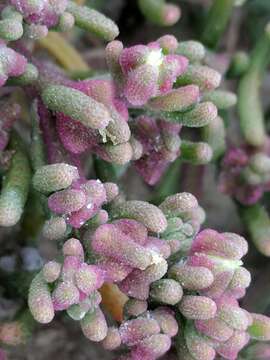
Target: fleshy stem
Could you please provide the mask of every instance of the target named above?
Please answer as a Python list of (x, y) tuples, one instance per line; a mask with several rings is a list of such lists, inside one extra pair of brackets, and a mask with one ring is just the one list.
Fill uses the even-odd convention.
[(38, 107), (37, 100), (35, 100), (32, 105), (31, 110), (31, 121), (32, 125), (31, 144), (31, 161), (34, 172), (35, 171), (40, 167), (46, 164), (47, 163), (46, 158), (45, 151), (45, 147), (43, 142), (42, 135), (40, 127), (40, 121), (38, 113)]
[[(258, 273), (256, 277), (256, 282), (253, 284), (251, 289), (243, 300), (242, 305), (246, 310), (258, 313), (265, 313), (269, 307), (270, 303), (270, 285), (268, 281), (270, 268), (268, 264), (268, 259), (265, 259), (265, 262), (263, 262), (263, 272)], [(260, 295), (258, 298), (258, 293)]]
[[(37, 193), (32, 187), (29, 196), (29, 200), (26, 206), (25, 211), (22, 222), (22, 230), (23, 238), (28, 240), (28, 244), (35, 245), (38, 238), (38, 234), (44, 221), (44, 214), (48, 214), (47, 200), (45, 196)], [(42, 138), (42, 134), (40, 128), (40, 122), (38, 114), (37, 101), (36, 99), (31, 106), (30, 114), (32, 126), (31, 129), (31, 144), (30, 151), (31, 165), (34, 172), (40, 167), (47, 163), (46, 159), (45, 150), (44, 144)]]
[(156, 188), (152, 198), (151, 202), (155, 204), (160, 204), (166, 197), (171, 195), (179, 191), (180, 179), (181, 161), (182, 163), (181, 154), (170, 166), (168, 170), (166, 172), (160, 183)]
[(203, 165), (208, 163), (211, 161), (213, 153), (211, 148), (207, 143), (203, 142), (182, 141), (181, 146), (181, 154), (183, 161), (196, 165)]
[(50, 54), (54, 56), (57, 60), (66, 70), (73, 71), (89, 71), (89, 67), (88, 65), (73, 46), (72, 46), (66, 41), (62, 35), (55, 32), (49, 32), (46, 38), (39, 39), (39, 45), (47, 50)]
[(103, 182), (108, 182), (106, 181), (114, 182), (118, 182), (119, 179), (122, 175), (126, 168), (125, 166), (121, 166), (110, 163), (100, 158), (95, 156), (94, 159), (94, 166), (97, 177)]
[(237, 51), (233, 56), (228, 70), (226, 74), (227, 79), (228, 78), (238, 78), (243, 76), (248, 69), (250, 64), (250, 59), (249, 55), (246, 52), (242, 51)]
[(240, 207), (240, 214), (250, 234), (250, 236), (256, 248), (263, 254), (270, 257), (270, 219), (268, 214), (265, 208), (261, 204), (257, 204), (252, 206), (246, 207)]
[(13, 131), (10, 143), (10, 149), (14, 151), (10, 166), (4, 178), (0, 198), (0, 226), (13, 226), (20, 220), (28, 195), (31, 177), (31, 172), (30, 163), (24, 147), (21, 140), (17, 134)]
[(202, 137), (205, 142), (210, 146), (213, 152), (213, 156), (212, 160), (216, 160), (225, 152), (226, 146), (225, 137), (226, 139), (226, 132), (225, 125), (223, 119), (219, 116), (218, 115), (215, 119), (206, 126), (202, 128)]
[(238, 109), (240, 120), (241, 129), (245, 139), (250, 145), (257, 146), (263, 145), (265, 139), (266, 133), (264, 120), (264, 116), (259, 93), (261, 83), (264, 72), (270, 60), (270, 26), (268, 25), (263, 36), (256, 46), (251, 56), (249, 68), (240, 82), (238, 93), (239, 94)]
[(208, 46), (210, 48), (214, 48), (217, 46), (220, 39), (226, 27), (231, 15), (235, 1), (236, 0), (214, 0), (213, 4), (208, 13), (206, 17), (204, 30), (201, 39), (204, 45)]

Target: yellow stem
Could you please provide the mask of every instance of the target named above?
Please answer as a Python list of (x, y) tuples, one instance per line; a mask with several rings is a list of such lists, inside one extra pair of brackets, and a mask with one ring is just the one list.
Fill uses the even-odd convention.
[(39, 40), (39, 45), (47, 50), (66, 70), (73, 71), (85, 71), (89, 70), (89, 66), (84, 60), (76, 49), (70, 44), (64, 38), (61, 34), (54, 32), (49, 32), (47, 37)]
[(112, 316), (116, 321), (121, 322), (123, 319), (123, 309), (124, 305), (128, 299), (128, 297), (120, 291), (117, 285), (108, 283), (104, 283), (104, 284), (100, 290), (100, 292), (102, 296), (102, 304), (104, 307)]

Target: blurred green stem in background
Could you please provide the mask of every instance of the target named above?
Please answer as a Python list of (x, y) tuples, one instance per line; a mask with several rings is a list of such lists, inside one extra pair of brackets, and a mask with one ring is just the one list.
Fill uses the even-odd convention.
[(249, 56), (246, 52), (242, 51), (237, 51), (233, 56), (228, 70), (226, 74), (226, 77), (230, 79), (233, 78), (237, 78), (243, 76), (248, 69), (250, 64), (250, 60)]
[(205, 22), (205, 26), (203, 31), (201, 41), (202, 39), (203, 44), (210, 48), (215, 48), (218, 44), (221, 37), (225, 30), (231, 15), (233, 8), (235, 4), (235, 0), (214, 0), (212, 5), (206, 17)]
[(250, 235), (252, 241), (259, 252), (266, 256), (270, 256), (270, 219), (268, 214), (265, 208), (260, 204), (256, 204), (256, 205), (244, 207), (240, 206), (240, 214), (243, 221)]
[(265, 32), (251, 54), (250, 63), (248, 70), (243, 77), (240, 82), (238, 93), (238, 110), (240, 118), (240, 124), (243, 135), (245, 139), (250, 145), (257, 146), (262, 146), (264, 143), (266, 135), (263, 110), (260, 98), (260, 88), (263, 75), (270, 61), (270, 23), (265, 27)]
[(31, 176), (31, 171), (29, 159), (23, 142), (17, 133), (14, 131), (11, 136), (9, 147), (10, 150), (14, 152), (8, 169), (4, 176), (0, 198), (0, 226), (12, 226), (18, 223), (23, 213), (24, 207), (27, 200), (30, 186)]
[(211, 147), (213, 154), (212, 160), (216, 160), (225, 152), (226, 146), (226, 131), (224, 121), (219, 115), (215, 119), (206, 126), (202, 128), (202, 137), (205, 142)]
[(113, 164), (106, 161), (96, 156), (94, 158), (94, 166), (97, 178), (101, 180), (102, 182), (106, 182), (108, 181), (117, 183), (126, 170), (126, 166), (122, 166)]
[(155, 189), (155, 190), (152, 197), (151, 202), (158, 205), (168, 196), (178, 192), (179, 191), (180, 183), (180, 176), (181, 164), (182, 160), (180, 155), (170, 166), (163, 177), (161, 181)]

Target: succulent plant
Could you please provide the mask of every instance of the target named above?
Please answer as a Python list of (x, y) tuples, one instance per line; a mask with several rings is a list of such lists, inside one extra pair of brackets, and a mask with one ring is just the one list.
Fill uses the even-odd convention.
[[(194, 26), (194, 40), (178, 40), (175, 35), (163, 34), (153, 41), (145, 40), (138, 44), (120, 37), (116, 23), (86, 1), (57, 0), (3, 0), (0, 6), (0, 169), (1, 182), (0, 203), (1, 248), (0, 257), (0, 308), (10, 307), (9, 311), (0, 311), (0, 359), (5, 359), (10, 347), (25, 344), (32, 334), (36, 323), (47, 324), (64, 317), (79, 324), (83, 335), (90, 341), (99, 343), (106, 351), (115, 351), (117, 360), (154, 360), (172, 354), (180, 360), (249, 359), (265, 359), (269, 358), (270, 322), (267, 311), (269, 294), (265, 294), (266, 310), (262, 315), (255, 307), (248, 307), (243, 299), (250, 285), (253, 293), (259, 271), (254, 271), (260, 261), (249, 260), (256, 252), (242, 235), (249, 238), (263, 255), (270, 256), (270, 222), (268, 212), (268, 195), (270, 180), (268, 123), (259, 93), (269, 61), (270, 40), (268, 24), (250, 55), (240, 48), (214, 53), (236, 6), (244, 5), (245, 1), (217, 0), (206, 10), (205, 2), (199, 1), (200, 5), (183, 4), (182, 8), (162, 0), (141, 0), (123, 5), (123, 13), (130, 7), (139, 7), (133, 15), (157, 26), (173, 26), (187, 9), (201, 9), (203, 27), (199, 37)], [(246, 231), (232, 232), (234, 224), (215, 226), (207, 222), (208, 204), (200, 194), (207, 179), (204, 174), (214, 167), (218, 190), (233, 199)], [(102, 49), (101, 64), (90, 67), (87, 50), (90, 41)], [(45, 243), (54, 248), (55, 257), (43, 255), (40, 245)], [(239, 115), (240, 125), (232, 137), (230, 120)], [(237, 104), (238, 113), (231, 116), (230, 108)], [(120, 18), (120, 27), (124, 29), (126, 19)], [(231, 90), (238, 87), (237, 95)], [(259, 269), (264, 269), (265, 259)]]

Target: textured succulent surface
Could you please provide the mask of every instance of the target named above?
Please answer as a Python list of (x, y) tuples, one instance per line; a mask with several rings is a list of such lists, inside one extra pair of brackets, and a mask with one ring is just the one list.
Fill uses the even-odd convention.
[[(201, 210), (195, 197), (188, 193), (179, 193), (165, 199), (159, 208), (149, 204), (136, 201), (122, 202), (117, 205), (118, 211), (114, 210), (114, 220), (105, 224), (97, 224), (85, 233), (83, 240), (87, 250), (86, 254), (79, 240), (72, 237), (64, 243), (62, 262), (52, 261), (47, 263), (33, 281), (29, 292), (29, 305), (34, 318), (40, 322), (48, 322), (52, 320), (54, 312), (66, 310), (71, 319), (80, 321), (83, 334), (92, 341), (101, 341), (105, 349), (114, 350), (122, 344), (129, 348), (131, 358), (142, 359), (156, 359), (170, 349), (171, 337), (177, 336), (182, 345), (177, 348), (181, 357), (181, 346), (185, 347), (190, 357), (212, 359), (218, 354), (227, 359), (236, 359), (240, 350), (246, 345), (250, 338), (264, 341), (270, 338), (269, 327), (270, 321), (268, 317), (250, 313), (240, 307), (239, 302), (250, 283), (250, 273), (244, 268), (241, 259), (247, 252), (248, 246), (245, 239), (235, 233), (219, 233), (210, 229), (199, 230), (202, 221)], [(103, 282), (117, 284), (122, 293), (127, 295), (120, 326), (112, 328), (108, 327), (100, 305)], [(89, 266), (85, 261), (88, 253), (93, 253), (93, 262)], [(173, 235), (179, 234), (177, 247), (171, 244)], [(181, 231), (185, 225), (190, 225), (190, 232)], [(161, 225), (161, 214), (168, 224)], [(152, 302), (157, 305), (154, 310), (148, 307)], [(48, 285), (52, 283), (54, 284), (50, 294)], [(154, 238), (154, 232), (162, 236)], [(149, 213), (152, 220), (149, 224)], [(184, 224), (181, 216), (185, 218)]]
[[(86, 347), (93, 349), (95, 343), (115, 360), (178, 360), (265, 360), (270, 358), (269, 277), (270, 236), (269, 201), (270, 178), (269, 107), (267, 80), (270, 50), (269, 3), (265, 0), (244, 1), (224, 0), (182, 2), (184, 6), (162, 0), (115, 1), (61, 0), (3, 0), (0, 5), (0, 276), (0, 360), (21, 359), (24, 354), (11, 355), (35, 341), (39, 331), (49, 331), (58, 323), (79, 331)], [(61, 358), (70, 348), (76, 358), (90, 358), (78, 344), (76, 352), (72, 334), (61, 347)], [(58, 355), (49, 343), (44, 351), (24, 357), (38, 360)], [(170, 35), (162, 32), (161, 27), (174, 26)], [(246, 40), (239, 44), (240, 23)]]

